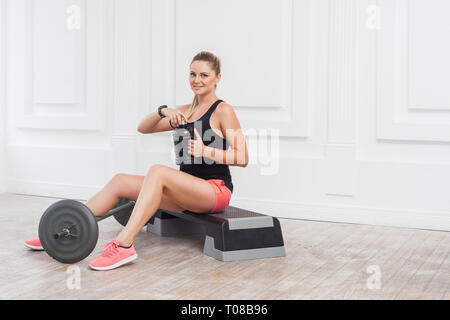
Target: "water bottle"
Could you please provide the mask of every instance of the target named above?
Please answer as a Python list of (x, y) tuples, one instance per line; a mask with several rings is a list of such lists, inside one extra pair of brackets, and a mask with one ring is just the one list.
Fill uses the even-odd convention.
[(193, 138), (189, 129), (191, 129), (185, 122), (182, 118), (182, 124), (176, 127), (172, 133), (172, 137), (174, 145), (175, 157), (176, 163), (177, 165), (186, 164), (192, 164), (193, 162), (190, 155), (188, 151), (189, 144), (189, 140)]

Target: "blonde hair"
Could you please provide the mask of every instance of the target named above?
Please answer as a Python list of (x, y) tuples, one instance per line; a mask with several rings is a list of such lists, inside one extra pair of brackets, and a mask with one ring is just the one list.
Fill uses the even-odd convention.
[[(194, 61), (204, 61), (209, 62), (211, 67), (215, 72), (216, 76), (220, 74), (221, 66), (221, 62), (219, 58), (215, 55), (212, 53), (206, 51), (202, 51), (195, 56), (192, 61), (191, 66)], [(198, 105), (198, 97), (196, 94), (195, 96), (192, 103), (187, 110), (185, 114), (186, 118), (189, 118), (193, 113), (195, 109)], [(214, 86), (217, 88), (217, 85)]]

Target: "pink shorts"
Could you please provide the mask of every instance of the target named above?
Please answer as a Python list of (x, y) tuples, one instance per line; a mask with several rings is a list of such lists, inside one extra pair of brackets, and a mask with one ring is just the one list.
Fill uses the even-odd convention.
[(223, 180), (217, 179), (209, 179), (211, 180), (207, 180), (211, 185), (215, 191), (216, 198), (215, 203), (213, 208), (209, 213), (221, 212), (225, 210), (227, 207), (229, 203), (231, 196), (231, 191), (225, 186), (225, 182)]

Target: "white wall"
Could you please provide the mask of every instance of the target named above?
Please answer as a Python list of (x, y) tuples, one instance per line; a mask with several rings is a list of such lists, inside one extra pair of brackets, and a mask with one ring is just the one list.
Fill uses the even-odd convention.
[[(166, 0), (8, 0), (8, 82), (7, 155), (9, 163), (8, 192), (87, 199), (118, 172), (144, 174), (153, 163), (162, 163), (173, 166), (169, 133), (142, 136), (135, 131), (139, 121), (160, 104), (172, 106), (190, 103), (193, 97), (187, 80), (190, 60), (201, 50), (210, 50), (222, 58), (223, 68), (217, 95), (234, 107), (248, 139), (251, 163), (247, 168), (231, 167), (235, 187), (232, 204), (280, 217), (450, 230), (450, 119), (449, 90), (445, 90), (450, 72), (449, 43), (442, 41), (449, 31), (442, 14), (450, 10), (447, 0), (250, 0), (246, 1)], [(263, 137), (249, 134), (277, 128), (280, 134), (279, 142), (269, 139), (279, 156), (270, 164), (262, 164)], [(66, 10), (71, 4), (80, 7), (81, 29), (76, 28)], [(279, 168), (274, 175), (263, 175), (270, 168)]]
[(6, 83), (5, 79), (6, 71), (5, 47), (6, 43), (6, 5), (6, 0), (0, 0), (0, 194), (7, 191), (7, 184), (6, 143), (6, 108), (5, 101)]

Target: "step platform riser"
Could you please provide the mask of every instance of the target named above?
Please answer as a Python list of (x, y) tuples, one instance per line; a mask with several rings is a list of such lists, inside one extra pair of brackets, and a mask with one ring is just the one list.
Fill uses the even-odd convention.
[(228, 212), (211, 214), (200, 214), (189, 212), (172, 212), (160, 210), (156, 213), (147, 226), (147, 231), (151, 232), (160, 236), (176, 236), (196, 234), (205, 234), (204, 253), (209, 256), (221, 261), (231, 261), (257, 259), (263, 258), (282, 257), (286, 255), (280, 224), (277, 218), (247, 211), (239, 208), (232, 207)]

